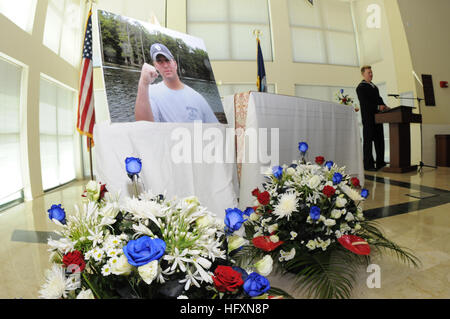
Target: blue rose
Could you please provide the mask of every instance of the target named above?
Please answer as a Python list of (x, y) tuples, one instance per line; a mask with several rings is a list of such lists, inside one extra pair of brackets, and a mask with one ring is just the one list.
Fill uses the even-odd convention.
[(136, 267), (139, 267), (145, 265), (154, 260), (157, 260), (161, 258), (165, 252), (166, 247), (166, 243), (162, 240), (158, 238), (153, 239), (147, 236), (143, 236), (136, 240), (130, 240), (127, 245), (123, 247), (123, 251), (128, 260), (128, 263)]
[(140, 173), (142, 166), (141, 160), (139, 158), (131, 157), (127, 157), (125, 160), (126, 170), (129, 175), (135, 175)]
[(367, 198), (369, 194), (369, 191), (366, 189), (362, 189), (361, 191), (361, 195), (363, 198)]
[(341, 89), (340, 92), (342, 95), (344, 93), (344, 89)]
[(247, 207), (243, 213), (243, 215), (250, 216), (253, 212), (254, 214), (254, 209), (251, 207)]
[(325, 164), (325, 166), (329, 169), (327, 170), (331, 170), (332, 166), (334, 165), (333, 161), (327, 161)]
[(299, 148), (298, 146), (300, 152), (302, 153), (306, 153), (306, 152), (308, 149), (308, 144), (304, 142), (300, 142), (299, 144)]
[(281, 178), (283, 174), (283, 168), (279, 166), (274, 166), (272, 169), (273, 174), (277, 179), (281, 179)]
[(55, 205), (54, 203), (48, 211), (50, 220), (54, 220), (53, 219), (57, 220), (62, 224), (66, 224), (66, 216), (65, 211), (61, 206), (61, 204)]
[(312, 206), (310, 209), (310, 216), (312, 220), (318, 220), (320, 217), (320, 211), (321, 211), (319, 207), (315, 206)]
[(338, 173), (334, 173), (333, 177), (332, 178), (333, 183), (334, 185), (339, 184), (342, 180), (342, 174)]
[(262, 295), (270, 289), (270, 283), (268, 279), (261, 275), (255, 272), (254, 272), (249, 275), (248, 276), (243, 285), (243, 290), (244, 288), (245, 293), (251, 297), (254, 297)]
[(226, 214), (224, 222), (226, 226), (227, 233), (232, 233), (235, 231), (239, 230), (242, 225), (246, 220), (243, 216), (243, 212), (237, 208), (230, 208), (226, 209)]

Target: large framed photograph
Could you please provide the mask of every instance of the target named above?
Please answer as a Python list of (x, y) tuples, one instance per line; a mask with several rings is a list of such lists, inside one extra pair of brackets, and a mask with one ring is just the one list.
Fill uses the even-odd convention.
[(202, 39), (155, 25), (101, 10), (97, 10), (98, 18), (102, 65), (106, 94), (111, 122), (133, 122), (137, 120), (146, 120), (158, 122), (191, 122), (199, 120), (206, 123), (227, 123), (223, 107), (206, 48)]

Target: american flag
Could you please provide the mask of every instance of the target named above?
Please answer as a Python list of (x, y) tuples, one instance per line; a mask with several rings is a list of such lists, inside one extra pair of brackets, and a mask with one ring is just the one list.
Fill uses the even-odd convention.
[(82, 63), (81, 61), (80, 83), (78, 108), (77, 125), (77, 129), (81, 135), (85, 135), (92, 140), (93, 137), (93, 129), (95, 122), (95, 115), (93, 95), (93, 74), (92, 51), (92, 18), (91, 20), (92, 11), (90, 9), (86, 26), (84, 41)]

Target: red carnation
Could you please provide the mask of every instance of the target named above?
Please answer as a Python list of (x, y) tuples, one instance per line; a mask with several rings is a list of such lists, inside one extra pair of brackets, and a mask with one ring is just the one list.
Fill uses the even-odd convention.
[(329, 198), (335, 194), (336, 190), (334, 187), (328, 185), (324, 187), (322, 193), (323, 191), (323, 194), (327, 196)]
[(214, 272), (214, 276), (212, 276), (216, 289), (220, 292), (232, 292), (242, 286), (244, 282), (242, 278), (242, 274), (240, 272), (236, 271), (229, 266), (225, 266), (219, 265)]
[(70, 252), (63, 256), (63, 257), (62, 261), (65, 266), (65, 267), (69, 267), (72, 272), (72, 273), (81, 272), (85, 269), (86, 264), (85, 263), (83, 254), (80, 251), (76, 250), (72, 251), (74, 252)]
[(360, 182), (358, 178), (354, 177), (352, 177), (350, 181), (351, 181), (351, 182), (354, 187), (360, 187)]
[(252, 191), (252, 195), (256, 197), (260, 192), (258, 188), (256, 188)]
[(266, 191), (263, 192), (258, 194), (257, 196), (257, 200), (258, 200), (260, 204), (264, 206), (269, 204), (270, 200), (270, 194)]
[(270, 236), (261, 236), (253, 238), (252, 242), (254, 246), (268, 252), (272, 251), (284, 243), (283, 241), (279, 241), (275, 243), (270, 240)]
[(315, 158), (315, 162), (319, 165), (321, 165), (325, 162), (325, 158), (322, 156), (318, 156)]

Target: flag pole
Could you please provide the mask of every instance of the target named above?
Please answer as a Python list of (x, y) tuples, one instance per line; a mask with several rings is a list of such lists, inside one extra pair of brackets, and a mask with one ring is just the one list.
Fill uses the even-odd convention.
[(89, 144), (88, 149), (89, 147), (88, 153), (89, 151), (89, 156), (90, 172), (91, 179), (93, 182), (94, 178), (93, 173), (93, 169), (92, 152), (92, 140), (89, 136), (88, 138)]
[[(94, 180), (93, 171), (92, 151), (92, 138), (89, 137), (88, 139), (89, 141), (89, 154), (90, 170), (90, 174), (92, 182)], [(94, 0), (89, 0), (90, 6), (90, 12), (92, 9)]]

